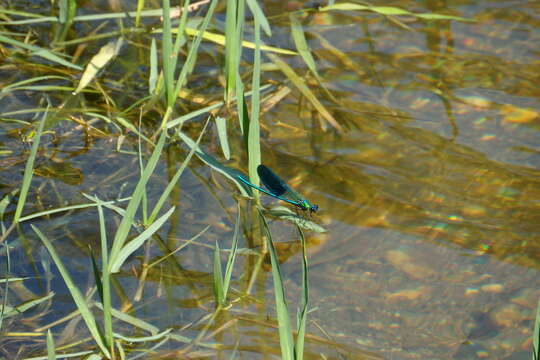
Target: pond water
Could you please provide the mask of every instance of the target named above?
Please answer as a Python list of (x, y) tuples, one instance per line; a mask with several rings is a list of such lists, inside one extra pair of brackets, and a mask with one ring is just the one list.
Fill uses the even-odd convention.
[[(530, 359), (536, 306), (540, 297), (540, 93), (539, 80), (540, 5), (533, 1), (482, 1), (426, 2), (399, 1), (374, 5), (396, 6), (417, 13), (451, 14), (474, 21), (423, 20), (412, 17), (387, 17), (371, 12), (349, 11), (312, 12), (301, 20), (320, 76), (320, 85), (299, 57), (280, 57), (304, 78), (343, 129), (337, 133), (279, 72), (264, 71), (262, 83), (281, 82), (292, 91), (262, 115), (262, 160), (321, 209), (312, 219), (326, 228), (327, 233), (305, 233), (309, 244), (310, 296), (306, 358), (351, 359)], [(174, 327), (186, 336), (197, 336), (213, 306), (212, 286), (213, 246), (217, 240), (228, 248), (232, 236), (238, 198), (235, 186), (195, 158), (170, 200), (179, 207), (157, 239), (126, 264), (117, 278), (118, 308), (131, 309), (133, 314), (162, 328)], [(144, 96), (146, 70), (145, 37), (131, 40), (111, 70), (111, 78), (101, 80), (102, 89), (78, 100), (76, 113), (95, 127), (82, 126), (74, 120), (60, 122), (44, 137), (32, 188), (32, 203), (27, 212), (85, 202), (82, 192), (110, 200), (129, 194), (138, 179), (137, 136), (82, 112), (107, 111), (138, 124), (139, 110), (119, 113)], [(279, 352), (271, 276), (266, 263), (253, 280), (256, 257), (247, 252), (238, 259), (233, 295), (252, 288), (249, 296), (243, 296), (212, 324), (210, 334), (203, 340), (226, 345), (221, 353), (203, 349), (192, 357), (207, 358), (230, 356), (234, 349), (245, 358), (262, 358)], [(66, 315), (76, 309), (53, 265), (51, 283), (43, 274), (50, 260), (25, 224), (12, 244), (12, 274), (33, 278), (13, 291), (23, 301), (52, 290), (58, 295), (48, 313), (7, 328), (13, 332), (32, 331)], [(82, 291), (93, 285), (89, 247), (99, 248), (99, 230), (95, 208), (32, 221), (56, 243)], [(3, 196), (18, 187), (29, 147), (21, 141), (29, 126), (8, 120), (32, 120), (29, 115), (11, 113), (38, 104), (38, 95), (28, 90), (2, 99), (1, 178)], [(280, 257), (292, 314), (297, 305), (301, 283), (301, 250), (292, 224), (275, 218), (270, 224)], [(193, 99), (199, 94), (206, 106), (224, 91), (214, 82), (222, 67), (214, 45), (205, 42), (190, 87), (190, 110), (197, 109)], [(274, 37), (264, 40), (270, 45), (294, 49), (285, 12), (306, 3), (266, 1), (264, 10), (273, 26)], [(188, 151), (180, 143), (169, 144), (148, 189), (150, 203), (157, 198)], [(0, 68), (3, 86), (33, 76), (57, 73), (47, 68), (33, 67), (14, 58)], [(210, 225), (208, 232), (149, 272), (142, 293), (139, 284), (141, 262), (157, 260)], [(230, 125), (232, 160), (227, 164), (245, 170), (242, 139), (236, 125)], [(1, 343), (5, 357), (19, 347), (40, 348), (29, 339), (13, 337)], [(200, 143), (205, 152), (222, 157), (215, 126)], [(141, 132), (152, 135), (160, 109), (146, 112)], [(244, 215), (242, 247), (253, 247), (248, 216)], [(184, 124), (186, 132), (195, 139), (203, 125), (194, 120)], [(76, 336), (61, 326), (53, 329), (67, 342)], [(112, 12), (108, 4), (95, 5), (88, 12)], [(174, 346), (154, 357), (174, 358)], [(119, 221), (111, 214), (108, 223), (112, 234)], [(77, 27), (81, 34), (97, 23)], [(21, 31), (36, 28), (21, 26), (9, 29)], [(276, 204), (264, 197), (264, 205)]]

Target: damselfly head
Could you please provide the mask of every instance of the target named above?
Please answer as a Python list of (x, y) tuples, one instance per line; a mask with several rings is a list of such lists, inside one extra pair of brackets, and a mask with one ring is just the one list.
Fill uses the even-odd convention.
[(318, 205), (312, 205), (306, 200), (305, 200), (300, 203), (300, 205), (303, 211), (309, 210), (311, 214), (312, 213), (317, 212), (319, 208)]

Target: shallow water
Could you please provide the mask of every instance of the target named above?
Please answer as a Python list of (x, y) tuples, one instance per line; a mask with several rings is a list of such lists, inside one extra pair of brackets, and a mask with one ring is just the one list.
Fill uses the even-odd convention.
[[(368, 12), (317, 12), (302, 21), (323, 83), (335, 100), (317, 90), (320, 99), (345, 130), (337, 134), (294, 90), (263, 115), (263, 161), (321, 209), (312, 219), (329, 229), (325, 234), (308, 233), (311, 312), (308, 319), (307, 359), (320, 353), (332, 358), (441, 359), (509, 358), (529, 355), (535, 312), (540, 293), (539, 266), (540, 196), (539, 37), (538, 3), (523, 1), (482, 1), (447, 4), (428, 2), (425, 9), (415, 2), (391, 3), (411, 11), (452, 14), (476, 20), (472, 22), (424, 21), (401, 17), (390, 19)], [(196, 323), (213, 309), (212, 280), (213, 245), (218, 240), (227, 247), (232, 236), (236, 207), (236, 189), (198, 160), (193, 161), (170, 202), (180, 208), (149, 248), (136, 254), (117, 278), (118, 307), (133, 308), (133, 314), (160, 327), (178, 329), (195, 322), (183, 335), (196, 336), (203, 326)], [(34, 183), (31, 212), (85, 201), (80, 192), (95, 194), (108, 201), (128, 194), (138, 179), (137, 138), (129, 134), (117, 151), (123, 132), (110, 123), (94, 122), (96, 130), (62, 120), (44, 139)], [(253, 280), (252, 292), (237, 303), (211, 327), (217, 332), (206, 340), (225, 344), (229, 355), (238, 340), (238, 350), (248, 359), (279, 353), (271, 277), (266, 263), (257, 274), (256, 256), (240, 256), (232, 294), (245, 291)], [(91, 209), (33, 222), (54, 241), (83, 290), (92, 285), (89, 244), (95, 252), (100, 241), (96, 210)], [(13, 240), (13, 275), (34, 277), (15, 293), (20, 301), (53, 289), (59, 296), (39, 326), (75, 309), (53, 265), (52, 284), (42, 274), (48, 262), (39, 242), (28, 234)], [(17, 187), (29, 149), (21, 140), (30, 127), (4, 121), (0, 180), (5, 194)], [(300, 293), (300, 249), (291, 224), (275, 219), (270, 223), (281, 258), (292, 314)], [(134, 81), (145, 72), (128, 66), (128, 59), (145, 60), (132, 41), (119, 61), (125, 71), (103, 81), (122, 110), (141, 97)], [(150, 202), (157, 198), (187, 151), (178, 144), (169, 145), (149, 186)], [(137, 292), (142, 261), (159, 259), (208, 226), (212, 227), (193, 243), (148, 273), (143, 292)], [(211, 88), (203, 70), (217, 70), (211, 50), (201, 56), (201, 70), (194, 75), (193, 92), (220, 97), (221, 89)], [(37, 104), (30, 91), (2, 100), (4, 113)], [(270, 45), (293, 48), (282, 17), (274, 18), (275, 37), (266, 40)], [(236, 128), (231, 136), (232, 165), (245, 170), (241, 138)], [(251, 221), (248, 212), (242, 216), (243, 247), (259, 248), (251, 233)], [(222, 154), (213, 128), (201, 146), (219, 159)], [(31, 76), (29, 68), (19, 68), (18, 73), (5, 64), (6, 83)], [(147, 113), (142, 129), (151, 134), (160, 109)], [(284, 58), (301, 75), (308, 71), (300, 58)], [(85, 106), (103, 106), (100, 95), (87, 95)], [(282, 4), (267, 3), (266, 14), (283, 14)], [(195, 139), (201, 126), (187, 123), (186, 132)], [(39, 327), (31, 323), (11, 326), (13, 332)], [(108, 222), (112, 234), (118, 222), (111, 212)], [(264, 79), (284, 80), (278, 73), (267, 72)], [(137, 123), (139, 111), (122, 115)], [(304, 76), (313, 89), (319, 89), (313, 77)], [(1, 347), (14, 351), (13, 342)], [(122, 92), (122, 80), (129, 90)], [(221, 356), (211, 351), (207, 357)]]
[[(323, 244), (311, 249), (312, 303), (320, 309), (312, 315), (337, 340), (392, 359), (502, 358), (530, 351), (530, 338), (538, 296), (538, 235), (540, 228), (539, 116), (538, 89), (534, 82), (537, 59), (538, 20), (531, 15), (531, 2), (477, 2), (449, 7), (450, 12), (478, 20), (474, 23), (454, 22), (408, 23), (415, 31), (408, 31), (375, 16), (321, 16), (318, 20), (326, 25), (310, 28), (346, 54), (346, 59), (331, 57), (328, 45), (313, 38), (311, 45), (324, 59), (325, 85), (337, 93), (342, 104), (333, 109), (340, 120), (350, 126), (343, 136), (321, 135), (314, 140), (303, 138), (288, 142), (286, 133), (270, 136), (269, 147), (276, 151), (276, 163), (288, 168), (295, 166), (291, 154), (304, 160), (304, 178), (299, 180), (322, 210), (319, 216), (329, 223), (330, 232)], [(349, 60), (365, 73), (348, 66)], [(276, 119), (293, 117), (277, 113)]]

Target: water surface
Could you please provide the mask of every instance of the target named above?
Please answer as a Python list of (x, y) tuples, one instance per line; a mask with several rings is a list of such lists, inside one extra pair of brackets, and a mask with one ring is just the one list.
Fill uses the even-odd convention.
[[(301, 20), (326, 92), (322, 90), (299, 57), (282, 57), (306, 80), (345, 131), (336, 133), (280, 73), (264, 72), (263, 82), (277, 81), (291, 88), (291, 93), (262, 115), (263, 161), (322, 209), (312, 218), (329, 230), (324, 234), (308, 233), (311, 312), (309, 316), (307, 358), (353, 358), (428, 359), (525, 358), (529, 354), (536, 307), (539, 297), (540, 164), (539, 23), (537, 2), (527, 1), (402, 2), (390, 4), (416, 12), (436, 12), (464, 17), (475, 21), (427, 21), (404, 17), (390, 18), (367, 12), (315, 12)], [(170, 202), (180, 207), (164, 230), (147, 248), (132, 259), (118, 277), (117, 291), (122, 294), (116, 306), (132, 309), (132, 313), (163, 328), (183, 329), (185, 336), (196, 336), (203, 326), (197, 322), (213, 309), (212, 280), (213, 243), (230, 244), (238, 198), (234, 186), (195, 158)], [(96, 129), (61, 120), (44, 138), (33, 185), (32, 212), (84, 201), (81, 192), (95, 194), (104, 199), (117, 199), (130, 192), (138, 178), (137, 137), (119, 127), (73, 109)], [(228, 354), (237, 346), (245, 358), (265, 358), (262, 354), (279, 353), (271, 277), (267, 264), (256, 274), (256, 257), (247, 253), (239, 259), (234, 286), (237, 295), (249, 287), (253, 290), (212, 326), (216, 333), (207, 340), (225, 344)], [(98, 249), (99, 235), (96, 212), (90, 209), (33, 222), (54, 240), (84, 290), (93, 283), (88, 248)], [(39, 327), (75, 309), (53, 265), (52, 284), (41, 276), (49, 261), (39, 242), (28, 234), (13, 242), (13, 274), (35, 278), (15, 294), (23, 301), (52, 289), (60, 296)], [(128, 62), (147, 64), (144, 36), (127, 45), (103, 84), (114, 100), (111, 116), (123, 116), (138, 125), (139, 110), (117, 114), (144, 95), (145, 68), (131, 66)], [(29, 149), (21, 140), (31, 127), (8, 121), (2, 123), (1, 181), (4, 195), (17, 188)], [(300, 293), (300, 249), (292, 225), (276, 218), (270, 223), (281, 257), (287, 292), (294, 310)], [(189, 86), (191, 94), (183, 109), (197, 110), (197, 94), (206, 102), (220, 98), (222, 90), (209, 75), (220, 73), (221, 65), (215, 58), (215, 45), (207, 44)], [(149, 187), (150, 201), (156, 200), (187, 151), (180, 143), (170, 144)], [(284, 4), (267, 1), (265, 10), (272, 21), (275, 36), (266, 40), (271, 45), (292, 48)], [(4, 119), (32, 121), (31, 116), (5, 114), (38, 103), (31, 90), (0, 100)], [(139, 281), (141, 263), (161, 258), (209, 225), (209, 231), (149, 273), (141, 293)], [(230, 134), (233, 157), (227, 164), (245, 170), (240, 132), (233, 124)], [(33, 69), (12, 62), (1, 69), (6, 84), (32, 76)], [(202, 143), (204, 150), (221, 159), (216, 130), (212, 129)], [(145, 113), (142, 132), (151, 134), (159, 120), (160, 106)], [(80, 106), (103, 106), (104, 92), (79, 97)], [(243, 248), (251, 246), (250, 216), (243, 215)], [(185, 131), (194, 139), (202, 125), (195, 120), (185, 126)], [(12, 325), (13, 331), (29, 330), (30, 324)], [(108, 224), (112, 232), (118, 224), (112, 213)], [(112, 10), (102, 3), (103, 8), (86, 9), (93, 12)], [(6, 354), (17, 346), (5, 344)], [(58, 101), (64, 94), (51, 94)]]

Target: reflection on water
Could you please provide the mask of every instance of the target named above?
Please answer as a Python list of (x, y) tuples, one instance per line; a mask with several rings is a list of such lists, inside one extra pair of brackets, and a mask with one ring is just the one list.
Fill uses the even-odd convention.
[[(334, 340), (378, 352), (389, 358), (498, 358), (529, 349), (535, 307), (540, 295), (538, 272), (540, 265), (538, 235), (540, 231), (540, 211), (539, 92), (534, 80), (539, 72), (532, 44), (540, 35), (536, 22), (526, 15), (528, 3), (511, 11), (524, 16), (508, 19), (504, 11), (481, 7), (479, 2), (468, 13), (480, 19), (477, 24), (435, 22), (410, 33), (374, 17), (356, 19), (365, 26), (355, 24), (350, 14), (319, 19), (328, 22), (339, 21), (343, 26), (311, 29), (315, 34), (311, 47), (325, 62), (325, 85), (339, 95), (340, 106), (335, 104), (334, 115), (349, 128), (342, 137), (326, 134), (316, 135), (315, 139), (288, 140), (287, 131), (271, 131), (269, 147), (276, 151), (274, 161), (298, 176), (297, 181), (310, 191), (309, 196), (321, 206), (320, 217), (331, 224), (331, 233), (322, 246), (312, 249), (312, 298), (319, 311), (312, 316), (333, 330)], [(272, 117), (278, 119), (293, 118), (291, 105)], [(501, 31), (509, 21), (516, 32), (505, 31), (505, 39), (501, 42)]]

